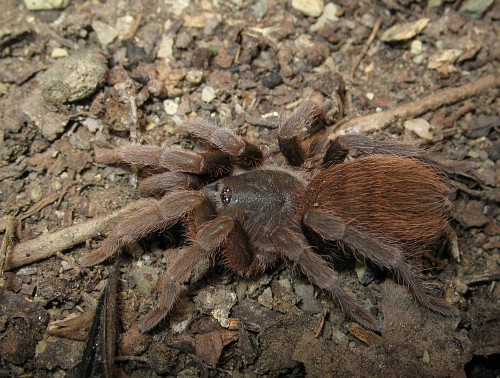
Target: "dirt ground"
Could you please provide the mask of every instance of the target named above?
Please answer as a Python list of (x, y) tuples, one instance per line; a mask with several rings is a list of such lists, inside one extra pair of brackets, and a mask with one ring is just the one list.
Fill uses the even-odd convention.
[[(385, 0), (378, 1), (188, 0), (31, 1), (3, 0), (0, 18), (0, 193), (2, 246), (0, 261), (0, 376), (67, 376), (227, 376), (238, 377), (274, 376), (500, 377), (500, 213), (500, 146), (499, 131), (500, 1), (433, 1)], [(137, 185), (143, 174), (132, 169), (95, 163), (95, 150), (134, 142), (195, 148), (196, 144), (180, 128), (193, 115), (208, 118), (235, 131), (281, 161), (276, 137), (279, 118), (290, 114), (303, 99), (316, 92), (342, 105), (326, 126), (307, 131), (321, 153), (325, 141), (345, 132), (365, 132), (430, 148), (445, 158), (466, 162), (466, 169), (451, 171), (447, 180), (456, 193), (448, 234), (421, 259), (425, 276), (438, 288), (436, 295), (451, 301), (460, 311), (460, 317), (446, 319), (417, 304), (406, 289), (382, 272), (375, 271), (375, 279), (360, 283), (371, 272), (348, 258), (337, 263), (343, 285), (383, 321), (382, 335), (357, 328), (328, 296), (313, 287), (305, 277), (280, 265), (257, 277), (241, 278), (217, 266), (200, 281), (187, 287), (170, 316), (150, 332), (141, 335), (136, 324), (155, 303), (155, 283), (168, 261), (168, 249), (184, 243), (180, 226), (129, 246), (118, 261), (83, 269), (77, 263), (78, 257), (96, 247), (119, 217), (148, 205), (138, 202)], [(337, 96), (332, 75), (338, 73), (346, 83), (346, 95)], [(51, 9), (33, 11), (37, 4)]]

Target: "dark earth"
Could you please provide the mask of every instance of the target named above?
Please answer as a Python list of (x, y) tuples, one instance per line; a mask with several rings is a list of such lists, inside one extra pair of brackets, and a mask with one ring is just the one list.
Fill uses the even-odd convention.
[[(88, 0), (3, 0), (0, 18), (0, 192), (2, 248), (0, 254), (0, 377), (111, 376), (136, 377), (172, 376), (255, 377), (262, 376), (359, 377), (500, 377), (500, 160), (500, 76), (500, 1), (395, 0), (367, 1), (203, 0)], [(362, 329), (345, 317), (329, 296), (314, 288), (305, 277), (280, 265), (259, 277), (242, 278), (215, 267), (200, 281), (187, 287), (170, 316), (150, 332), (141, 335), (136, 324), (155, 303), (155, 281), (168, 262), (168, 250), (184, 243), (181, 226), (152, 236), (128, 247), (116, 262), (81, 269), (76, 259), (98, 245), (118, 218), (148, 204), (138, 201), (137, 183), (144, 173), (95, 163), (95, 150), (134, 142), (197, 149), (197, 142), (185, 135), (181, 125), (197, 115), (234, 130), (282, 162), (276, 138), (280, 118), (288, 115), (305, 99), (318, 93), (337, 104), (338, 113), (321, 127), (306, 131), (320, 157), (327, 140), (345, 132), (364, 132), (429, 148), (446, 158), (463, 162), (463, 169), (449, 172), (448, 183), (457, 193), (448, 231), (437, 245), (419, 258), (425, 277), (437, 288), (436, 293), (460, 309), (460, 317), (445, 318), (417, 304), (407, 290), (384, 272), (365, 267), (346, 256), (335, 262), (345, 288), (378, 314), (384, 325), (381, 335)], [(378, 123), (375, 116), (399, 109), (403, 104), (412, 110)], [(346, 86), (345, 97), (335, 88), (334, 74), (339, 74)], [(460, 97), (445, 91), (463, 87)], [(373, 117), (361, 124), (361, 115)]]

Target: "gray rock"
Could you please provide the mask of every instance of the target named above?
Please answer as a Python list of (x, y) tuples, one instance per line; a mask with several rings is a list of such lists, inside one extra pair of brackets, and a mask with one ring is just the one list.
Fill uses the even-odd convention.
[(39, 82), (44, 98), (49, 102), (59, 104), (78, 101), (87, 97), (94, 93), (96, 89), (102, 85), (108, 71), (107, 60), (104, 54), (97, 50), (83, 50), (75, 53), (71, 56), (54, 64), (40, 77)]

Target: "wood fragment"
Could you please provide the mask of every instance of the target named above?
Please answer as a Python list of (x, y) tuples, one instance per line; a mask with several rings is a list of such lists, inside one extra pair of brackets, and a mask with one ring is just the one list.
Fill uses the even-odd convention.
[(5, 233), (3, 238), (1, 247), (0, 252), (0, 295), (1, 295), (5, 283), (4, 276), (4, 271), (6, 264), (8, 253), (12, 250), (14, 237), (15, 233), (16, 223), (16, 218), (12, 216), (5, 216), (2, 220), (5, 225)]
[(445, 105), (449, 105), (476, 95), (490, 88), (500, 87), (500, 76), (493, 75), (489, 75), (476, 81), (457, 87), (444, 89), (418, 100), (408, 103), (402, 104), (390, 109), (377, 113), (356, 117), (341, 124), (337, 124), (330, 127), (327, 133), (330, 140), (334, 140), (340, 135), (351, 133), (366, 133), (382, 129), (396, 121), (410, 119), (425, 113), (439, 108)]
[(479, 190), (471, 189), (465, 184), (455, 180), (453, 180), (452, 183), (456, 188), (462, 191), (472, 197), (481, 199), (487, 201), (496, 203), (500, 203), (500, 189), (496, 188), (490, 189), (485, 189)]
[(100, 377), (111, 378), (115, 376), (115, 369), (114, 365), (115, 361), (116, 341), (116, 301), (118, 281), (118, 266), (119, 262), (117, 261), (112, 268), (106, 288), (100, 297), (84, 351), (80, 368), (80, 377)]
[(60, 193), (52, 193), (35, 204), (27, 211), (23, 215), (19, 216), (19, 220), (21, 221), (35, 214), (47, 206), (51, 204), (56, 201), (60, 197)]
[(460, 251), (458, 237), (455, 230), (454, 230), (449, 223), (445, 227), (445, 232), (448, 243), (450, 249), (451, 255), (456, 262), (460, 262), (461, 260), (461, 253)]
[(315, 338), (321, 337), (320, 336), (323, 330), (325, 322), (325, 319), (328, 313), (328, 311), (327, 309), (323, 309), (319, 316), (317, 324), (315, 328), (314, 337), (315, 335)]
[(89, 330), (91, 326), (93, 320), (95, 316), (95, 309), (93, 309), (77, 315), (73, 314), (63, 320), (57, 321), (52, 322), (48, 327), (46, 333), (50, 335), (59, 337), (63, 337), (74, 340), (83, 341), (87, 340)]
[(16, 268), (47, 258), (72, 247), (111, 229), (116, 223), (120, 219), (152, 204), (154, 200), (150, 199), (140, 199), (110, 214), (51, 233), (47, 234), (43, 234), (36, 238), (19, 244), (15, 246), (11, 254), (6, 258), (4, 269), (9, 270)]
[(500, 280), (500, 273), (496, 272), (494, 273), (489, 273), (480, 275), (465, 277), (462, 280), (467, 286), (488, 283), (488, 282)]
[(349, 323), (348, 326), (349, 332), (355, 337), (370, 346), (380, 344), (382, 343), (382, 337), (373, 332), (366, 329), (356, 323)]

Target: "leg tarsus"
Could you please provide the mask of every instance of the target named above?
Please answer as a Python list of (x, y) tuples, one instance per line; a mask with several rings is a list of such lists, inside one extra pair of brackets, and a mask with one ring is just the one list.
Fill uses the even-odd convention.
[(322, 113), (322, 108), (312, 101), (306, 101), (302, 103), (290, 117), (286, 119), (280, 124), (278, 132), (278, 141), (280, 149), (290, 165), (295, 166), (300, 166), (305, 162), (308, 153), (308, 149), (301, 135), (305, 127), (309, 127), (317, 118)]

